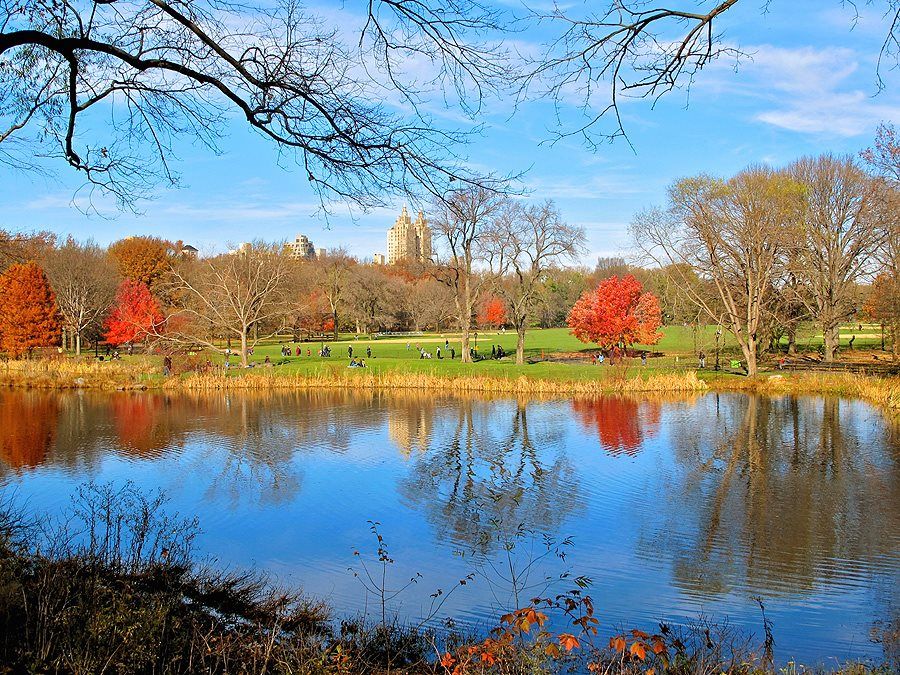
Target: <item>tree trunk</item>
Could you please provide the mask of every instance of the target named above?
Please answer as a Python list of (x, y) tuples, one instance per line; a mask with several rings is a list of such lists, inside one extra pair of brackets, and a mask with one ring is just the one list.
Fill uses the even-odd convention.
[(833, 362), (835, 351), (839, 343), (839, 326), (828, 325), (823, 327), (824, 355), (824, 360), (827, 362)]
[(517, 326), (516, 365), (524, 365), (525, 334), (526, 330), (524, 322)]
[(788, 338), (787, 353), (792, 356), (796, 354), (796, 328), (792, 326), (792, 327), (788, 329)]
[(248, 327), (244, 326), (241, 333), (241, 365), (246, 368), (248, 365), (248, 355), (247, 351), (248, 347)]
[(74, 336), (75, 342), (75, 352), (76, 356), (81, 356), (81, 350), (82, 346), (81, 341), (81, 331), (76, 331)]
[(470, 342), (470, 330), (468, 325), (464, 325), (462, 333), (461, 346), (461, 359), (463, 363), (471, 363), (472, 359), (469, 348)]
[(338, 313), (336, 309), (332, 309), (333, 323), (333, 337), (335, 341), (338, 339)]
[(752, 377), (758, 374), (757, 357), (758, 350), (756, 340), (752, 337), (746, 341), (746, 344), (742, 344), (741, 348), (747, 364), (746, 367), (748, 377)]

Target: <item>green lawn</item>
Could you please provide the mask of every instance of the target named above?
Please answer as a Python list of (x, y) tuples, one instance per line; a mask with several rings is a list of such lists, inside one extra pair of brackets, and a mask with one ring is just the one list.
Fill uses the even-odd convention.
[[(301, 342), (302, 356), (294, 356), (296, 346), (288, 336), (259, 343), (250, 359), (256, 365), (262, 364), (268, 356), (278, 373), (311, 375), (345, 371), (348, 364), (348, 347), (353, 346), (353, 356), (367, 358), (368, 371), (454, 375), (474, 374), (495, 377), (520, 377), (567, 380), (591, 379), (622, 373), (606, 365), (592, 367), (585, 362), (541, 362), (519, 366), (514, 363), (515, 333), (490, 330), (478, 332), (477, 345), (479, 354), (490, 356), (491, 345), (501, 345), (509, 356), (502, 360), (485, 359), (472, 364), (463, 364), (460, 359), (460, 336), (458, 332), (432, 333), (407, 337), (375, 337), (341, 334), (339, 341), (323, 343), (331, 346), (332, 358), (317, 357), (322, 342)], [(662, 329), (663, 337), (658, 344), (648, 348), (655, 354), (643, 368), (638, 359), (629, 359), (627, 366), (629, 376), (640, 373), (650, 374), (697, 367), (696, 348), (706, 351), (709, 368), (714, 364), (715, 326), (708, 326), (696, 331), (689, 327), (669, 326)], [(585, 345), (572, 336), (566, 328), (528, 330), (526, 337), (526, 358), (539, 359), (563, 352), (595, 351), (595, 345)], [(856, 348), (880, 348), (880, 335), (873, 326), (863, 326), (855, 343)], [(725, 332), (722, 338), (722, 363), (724, 369), (731, 357), (740, 358), (733, 337)], [(801, 348), (815, 349), (822, 341), (821, 335), (810, 328), (798, 337)], [(293, 355), (285, 359), (280, 353), (281, 344), (291, 344)], [(417, 345), (432, 353), (433, 359), (420, 359)], [(842, 345), (846, 345), (856, 326), (842, 332)], [(453, 361), (444, 345), (446, 339), (457, 352)], [(213, 363), (222, 364), (222, 355), (212, 355)], [(436, 359), (436, 347), (441, 347), (443, 360)], [(372, 348), (372, 358), (366, 357), (366, 347)], [(237, 365), (238, 360), (232, 356), (232, 364)]]

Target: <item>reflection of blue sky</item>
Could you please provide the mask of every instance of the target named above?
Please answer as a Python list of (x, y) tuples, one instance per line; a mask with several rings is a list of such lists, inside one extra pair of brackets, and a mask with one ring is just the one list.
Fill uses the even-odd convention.
[[(897, 69), (883, 68), (886, 90), (876, 96), (875, 60), (888, 27), (877, 10), (860, 3), (862, 15), (854, 27), (852, 5), (834, 0), (793, 0), (767, 3), (767, 12), (760, 13), (761, 2), (741, 2), (726, 14), (721, 27), (730, 42), (753, 54), (736, 68), (732, 61), (720, 61), (702, 72), (689, 96), (679, 91), (652, 108), (644, 101), (626, 102), (622, 110), (634, 150), (621, 141), (590, 153), (573, 139), (546, 145), (556, 111), (547, 102), (522, 105), (511, 120), (510, 98), (488, 102), (477, 122), (485, 124), (485, 132), (468, 151), (470, 164), (501, 172), (529, 171), (526, 181), (536, 197), (556, 199), (565, 218), (588, 229), (589, 255), (618, 253), (628, 245), (626, 227), (636, 211), (663, 200), (666, 186), (681, 176), (702, 172), (729, 174), (751, 163), (783, 164), (800, 155), (827, 151), (856, 153), (870, 143), (879, 120), (897, 121), (900, 104)], [(160, 192), (157, 199), (144, 205), (144, 216), (124, 215), (113, 220), (88, 219), (69, 206), (76, 182), (61, 168), (60, 182), (16, 174), (0, 166), (0, 199), (4, 205), (0, 227), (45, 228), (108, 242), (126, 234), (147, 232), (191, 242), (204, 250), (255, 237), (283, 240), (303, 231), (319, 246), (345, 245), (355, 255), (366, 256), (385, 249), (385, 230), (393, 222), (402, 199), (388, 199), (390, 207), (367, 214), (352, 214), (338, 207), (327, 224), (316, 212), (317, 202), (300, 170), (283, 170), (273, 149), (234, 121), (218, 157), (186, 139), (176, 145), (185, 189)], [(344, 3), (338, 12), (332, 3), (317, 3), (344, 28), (354, 23), (358, 3)], [(544, 30), (516, 34), (517, 48), (530, 53), (549, 34)], [(439, 102), (430, 106), (440, 124), (456, 121), (458, 114), (445, 112)], [(575, 106), (563, 104), (561, 115), (570, 126), (580, 120)], [(106, 215), (114, 215), (112, 205), (101, 200), (97, 204)]]
[[(717, 539), (714, 554), (721, 557), (722, 586), (704, 590), (703, 580), (676, 568), (679, 558), (699, 544), (703, 510), (710, 500), (718, 473), (693, 483), (690, 469), (676, 452), (690, 453), (690, 444), (708, 448), (717, 415), (712, 395), (693, 403), (663, 404), (658, 432), (646, 436), (636, 456), (612, 455), (599, 444), (597, 434), (570, 417), (570, 403), (538, 403), (528, 406), (529, 428), (537, 439), (545, 430), (560, 431), (541, 452), (563, 452), (577, 470), (578, 507), (563, 515), (557, 537), (571, 536), (575, 544), (565, 565), (552, 560), (543, 569), (550, 575), (567, 569), (594, 578), (592, 593), (604, 625), (653, 626), (656, 620), (688, 621), (702, 614), (715, 618), (727, 617), (734, 626), (760, 632), (761, 618), (751, 596), (762, 595), (774, 624), (780, 659), (878, 655), (877, 647), (864, 642), (871, 621), (896, 608), (900, 535), (886, 531), (882, 557), (837, 559), (817, 556), (816, 581), (803, 589), (795, 585), (789, 568), (767, 588), (751, 587), (746, 571), (754, 552), (753, 541)], [(476, 565), (478, 559), (460, 555), (467, 546), (438, 535), (439, 524), (426, 519), (425, 502), (412, 503), (397, 491), (422, 455), (405, 458), (392, 443), (385, 414), (354, 422), (345, 452), (334, 452), (322, 441), (292, 452), (278, 473), (297, 477), (290, 493), (277, 501), (265, 497), (269, 472), (228, 474), (234, 484), (223, 490), (217, 484), (230, 453), (210, 434), (187, 435), (180, 450), (150, 459), (132, 460), (112, 451), (102, 454), (92, 466), (63, 471), (48, 465), (8, 478), (4, 490), (16, 489), (35, 511), (58, 511), (84, 478), (120, 483), (128, 479), (145, 488), (161, 487), (171, 495), (173, 510), (198, 516), (203, 532), (198, 542), (202, 552), (222, 564), (266, 570), (285, 583), (298, 584), (314, 595), (326, 595), (337, 608), (364, 609), (364, 592), (347, 568), (359, 568), (354, 549), (374, 561), (375, 544), (367, 521), (378, 520), (395, 562), (389, 574), (393, 584), (401, 584), (419, 572), (424, 577), (392, 607), (411, 619), (421, 615), (431, 603), (429, 595), (439, 587), (446, 591)], [(889, 448), (884, 422), (868, 405), (843, 402), (840, 413), (849, 448), (861, 455), (851, 463), (897, 489), (896, 449)], [(487, 585), (481, 580), (455, 593), (440, 613), (478, 621), (499, 611)], [(453, 403), (438, 403), (428, 453), (442, 447), (459, 417)], [(516, 404), (504, 401), (475, 405), (475, 418), (487, 420), (491, 431), (500, 435)], [(739, 425), (744, 404), (739, 396), (720, 396), (720, 418), (730, 431)], [(807, 398), (801, 409), (812, 425), (821, 402)], [(848, 520), (841, 527), (863, 527)], [(291, 426), (287, 416), (275, 422)], [(684, 430), (696, 429), (695, 439)], [(722, 532), (741, 531), (738, 525)]]

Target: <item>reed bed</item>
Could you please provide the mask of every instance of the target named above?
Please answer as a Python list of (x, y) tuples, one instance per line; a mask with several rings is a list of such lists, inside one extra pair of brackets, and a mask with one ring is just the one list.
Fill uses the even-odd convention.
[(156, 369), (147, 357), (118, 362), (98, 362), (94, 360), (50, 359), (0, 362), (0, 386), (42, 389), (102, 389), (161, 388), (171, 391), (260, 390), (343, 390), (435, 393), (495, 396), (517, 395), (535, 397), (588, 397), (612, 394), (645, 396), (655, 393), (702, 393), (709, 390), (728, 392), (748, 392), (771, 395), (833, 395), (863, 399), (895, 415), (900, 415), (900, 377), (863, 376), (849, 373), (798, 373), (763, 375), (754, 378), (724, 377), (701, 379), (695, 371), (629, 375), (625, 369), (602, 378), (578, 380), (520, 376), (515, 377), (364, 371), (333, 367), (314, 373), (286, 373), (273, 368), (260, 368), (248, 371), (202, 373), (196, 372), (169, 378), (151, 375)]
[(190, 390), (247, 389), (324, 389), (413, 390), (455, 393), (519, 394), (561, 396), (586, 396), (608, 394), (631, 394), (649, 392), (699, 392), (707, 389), (707, 384), (693, 372), (658, 374), (645, 377), (615, 377), (593, 380), (557, 380), (522, 377), (512, 378), (473, 376), (449, 376), (387, 372), (383, 373), (365, 373), (332, 371), (314, 374), (246, 373), (239, 376), (228, 376), (221, 374), (194, 374), (181, 379), (172, 379), (165, 382), (166, 387)]
[(148, 359), (139, 358), (126, 361), (110, 361), (100, 362), (93, 359), (78, 360), (74, 359), (13, 360), (0, 362), (0, 386), (42, 389), (71, 389), (75, 388), (112, 389), (134, 386), (146, 387), (149, 383), (152, 367)]

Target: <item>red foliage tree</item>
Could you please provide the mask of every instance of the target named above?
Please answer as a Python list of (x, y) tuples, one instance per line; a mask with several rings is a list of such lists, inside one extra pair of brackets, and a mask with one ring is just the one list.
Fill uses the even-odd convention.
[(59, 345), (61, 337), (61, 320), (55, 296), (44, 272), (35, 262), (13, 265), (0, 276), (0, 350), (7, 351), (14, 359), (30, 353), (35, 348)]
[(507, 323), (507, 316), (506, 307), (502, 299), (495, 296), (490, 296), (482, 303), (477, 316), (477, 322), (480, 327), (484, 327), (497, 328)]
[(662, 337), (658, 330), (661, 325), (661, 313), (658, 301), (652, 293), (644, 292), (641, 283), (630, 274), (620, 278), (614, 275), (602, 281), (595, 290), (585, 292), (569, 312), (567, 323), (576, 337), (583, 342), (592, 342), (607, 350), (619, 346), (627, 346), (637, 343), (653, 345)]
[(148, 335), (161, 331), (164, 323), (164, 318), (158, 302), (144, 283), (126, 278), (120, 285), (116, 295), (116, 299), (112, 309), (104, 324), (105, 331), (104, 338), (109, 344), (118, 345), (143, 341)]

